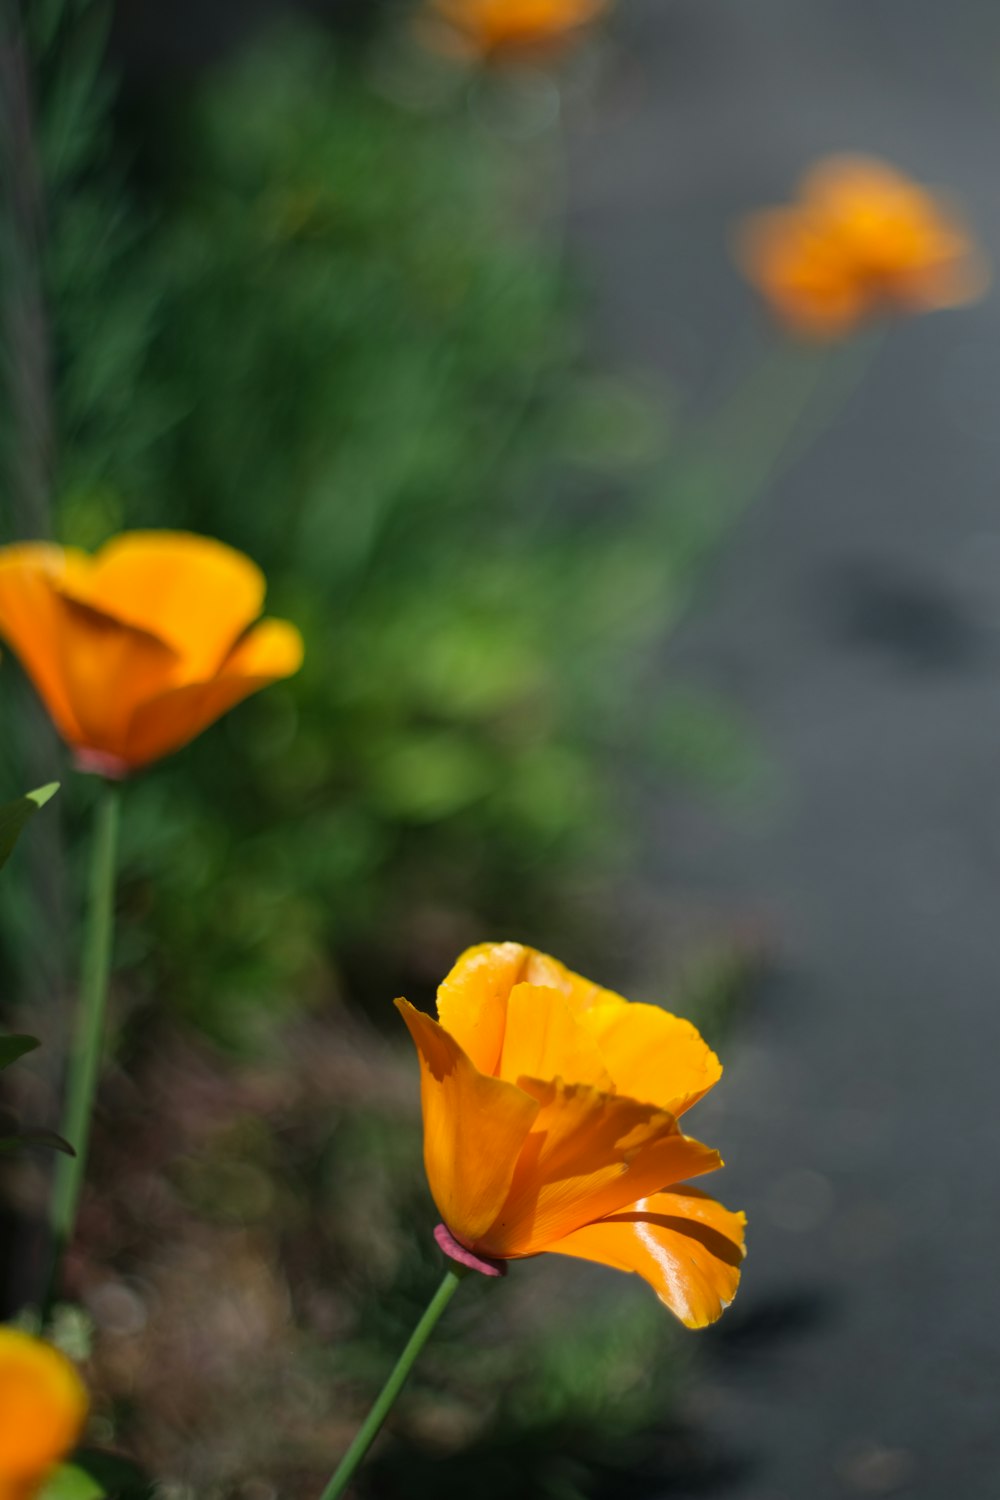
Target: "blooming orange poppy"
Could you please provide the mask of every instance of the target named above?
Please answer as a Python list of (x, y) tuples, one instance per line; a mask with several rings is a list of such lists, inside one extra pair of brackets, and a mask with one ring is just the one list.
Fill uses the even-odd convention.
[(238, 702), (266, 685), (297, 672), (304, 655), (300, 633), (286, 621), (260, 618), (266, 587), (263, 574), (246, 556), (214, 540), (182, 532), (136, 531), (113, 537), (95, 555), (42, 543), (22, 543), (0, 548), (0, 634), (18, 655), (62, 737), (73, 749), (79, 767), (118, 778), (183, 746)]
[(751, 215), (737, 231), (736, 254), (748, 278), (758, 287), (778, 317), (797, 333), (835, 339), (879, 314), (926, 311), (974, 300), (985, 288), (988, 279), (982, 257), (957, 215), (935, 196), (883, 162), (863, 157), (839, 156), (820, 161), (804, 177), (796, 203)]
[(480, 57), (544, 50), (564, 42), (608, 7), (609, 0), (430, 0), (431, 18), (444, 23), (444, 31), (430, 32), (447, 50)]
[(23, 1332), (0, 1327), (0, 1500), (30, 1500), (38, 1491), (49, 1473), (77, 1442), (86, 1418), (88, 1401), (85, 1388), (73, 1365), (53, 1347)]
[(421, 1069), (425, 1167), (434, 1199), (457, 1260), (502, 1262), (550, 1252), (597, 1262), (644, 1276), (670, 1310), (693, 1329), (716, 1321), (736, 1293), (744, 1251), (744, 1214), (731, 1212), (686, 1182), (722, 1166), (718, 1153), (681, 1132), (678, 1119), (718, 1081), (722, 1066), (692, 1024), (651, 1005), (635, 1004), (586, 980), (540, 952), (511, 942), (477, 946), (464, 953), (437, 992), (437, 1021), (403, 1000), (396, 1001), (418, 1051)]

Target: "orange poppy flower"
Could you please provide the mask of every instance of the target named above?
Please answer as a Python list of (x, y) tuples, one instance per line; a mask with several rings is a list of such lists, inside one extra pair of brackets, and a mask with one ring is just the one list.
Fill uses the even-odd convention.
[(73, 1365), (53, 1347), (21, 1331), (0, 1327), (0, 1500), (28, 1500), (37, 1493), (49, 1473), (77, 1442), (87, 1417), (88, 1401), (85, 1388)]
[(265, 594), (265, 577), (247, 557), (216, 541), (184, 532), (127, 532), (109, 541), (94, 555), (41, 543), (23, 543), (0, 548), (0, 633), (19, 657), (62, 737), (74, 750), (79, 767), (118, 778), (183, 746), (239, 701), (263, 687), (298, 671), (303, 651), (300, 633), (286, 621), (259, 618)]
[(599, 1262), (644, 1276), (667, 1306), (689, 1327), (702, 1327), (717, 1319), (736, 1293), (744, 1250), (744, 1215), (730, 1212), (685, 1181), (721, 1167), (719, 1154), (682, 1133), (677, 1120), (721, 1077), (721, 1064), (692, 1025), (652, 1005), (634, 1004), (574, 974), (550, 957), (515, 943), (475, 946), (462, 956), (438, 991), (438, 1021), (397, 1000), (418, 1052), (421, 1066), (425, 1164), (432, 1195), (445, 1223), (438, 1243), (453, 1239), (455, 1258), (471, 1263), (516, 1259), (548, 1252)]
[(609, 0), (430, 0), (431, 22), (444, 22), (444, 29), (429, 33), (446, 50), (479, 57), (544, 50), (564, 42), (608, 7)]
[(984, 290), (988, 280), (982, 258), (959, 218), (934, 196), (886, 164), (871, 158), (844, 156), (821, 161), (804, 177), (796, 204), (751, 215), (737, 233), (736, 251), (745, 273), (763, 294), (778, 317), (797, 332), (821, 338), (840, 337), (874, 316), (894, 312), (919, 312), (972, 301)]

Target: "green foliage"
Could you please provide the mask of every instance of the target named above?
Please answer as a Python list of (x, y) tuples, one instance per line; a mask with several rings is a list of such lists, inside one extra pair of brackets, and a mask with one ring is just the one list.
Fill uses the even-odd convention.
[[(321, 992), (331, 964), (380, 1000), (432, 935), (449, 958), (468, 936), (512, 933), (552, 944), (567, 917), (566, 876), (598, 856), (606, 870), (620, 849), (604, 769), (614, 753), (645, 754), (644, 659), (685, 602), (690, 576), (724, 520), (694, 475), (669, 481), (662, 392), (590, 369), (559, 244), (524, 220), (522, 201), (561, 193), (558, 143), (515, 150), (464, 115), (461, 98), (413, 108), (385, 94), (356, 52), (316, 32), (290, 29), (148, 117), (139, 166), (156, 233), (138, 237), (115, 182), (60, 170), (49, 277), (61, 349), (59, 536), (88, 547), (124, 525), (184, 527), (218, 536), (260, 560), (269, 574), (269, 608), (301, 625), (308, 649), (301, 676), (252, 700), (129, 792), (121, 956), (220, 1038), (252, 1042), (266, 1019)], [(679, 731), (682, 762), (699, 748)]]
[(0, 153), (8, 159), (0, 191), (0, 343), (4, 352), (0, 381), (6, 387), (0, 422), (0, 510), (5, 538), (46, 534), (51, 528), (50, 484), (63, 495), (99, 487), (112, 453), (118, 474), (126, 476), (156, 423), (145, 420), (139, 369), (148, 341), (156, 292), (135, 280), (143, 264), (129, 255), (136, 242), (136, 228), (121, 181), (110, 172), (112, 84), (105, 58), (111, 11), (109, 0), (35, 0), (29, 5), (4, 8), (22, 16), (12, 35), (8, 75), (12, 96), (0, 110)]
[(138, 483), (140, 460), (164, 418), (153, 410), (141, 374), (155, 318), (157, 294), (146, 273), (147, 264), (140, 248), (140, 227), (123, 180), (113, 166), (111, 107), (115, 84), (107, 66), (106, 49), (112, 9), (107, 0), (52, 0), (46, 5), (29, 7), (39, 169), (44, 185), (46, 219), (43, 269), (52, 364), (58, 373), (52, 392), (56, 440), (53, 461), (56, 494), (65, 502), (94, 505), (113, 472), (117, 483)]
[[(169, 525), (216, 534), (263, 562), (271, 585), (270, 607), (303, 627), (308, 655), (301, 677), (252, 701), (129, 796), (126, 907), (151, 937), (161, 979), (209, 1029), (234, 1038), (253, 1032), (255, 1008), (308, 990), (324, 955), (376, 944), (388, 971), (408, 964), (384, 934), (402, 930), (415, 904), (466, 930), (542, 931), (560, 872), (608, 840), (599, 751), (614, 741), (615, 705), (629, 651), (663, 619), (665, 563), (649, 556), (634, 506), (606, 501), (625, 475), (646, 471), (663, 447), (647, 394), (587, 369), (557, 247), (525, 228), (514, 206), (526, 178), (505, 147), (448, 110), (414, 114), (376, 91), (353, 54), (296, 31), (246, 58), (150, 127), (158, 146), (145, 164), (159, 225), (122, 276), (125, 286), (156, 285), (157, 311), (140, 378), (128, 382), (139, 408), (170, 414), (135, 466), (78, 423), (67, 472), (96, 477), (63, 486), (61, 535), (90, 546), (117, 525)], [(126, 953), (151, 955), (137, 925), (125, 938)], [(79, 322), (69, 281), (60, 296), (70, 328)]]

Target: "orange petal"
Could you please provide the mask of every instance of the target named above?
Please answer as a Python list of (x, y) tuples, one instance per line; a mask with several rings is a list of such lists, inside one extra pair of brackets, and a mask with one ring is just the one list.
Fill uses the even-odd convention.
[(880, 160), (842, 155), (818, 163), (803, 181), (803, 197), (812, 219), (831, 240), (836, 239), (846, 253), (854, 257), (861, 273), (869, 278), (875, 296), (904, 310), (919, 311), (959, 304), (979, 297), (989, 284), (988, 269), (960, 215), (944, 200)]
[(719, 1168), (722, 1164), (717, 1153), (682, 1134), (670, 1113), (590, 1087), (520, 1078), (517, 1086), (537, 1099), (541, 1107), (520, 1155), (508, 1195), (495, 1219), (473, 1247), (501, 1257), (535, 1254), (584, 1224), (600, 1218), (670, 1184)]
[(574, 1014), (566, 997), (561, 991), (534, 984), (521, 983), (514, 986), (507, 1001), (506, 1025), (498, 1076), (513, 1082), (523, 1076), (545, 1079), (559, 1076), (570, 1082), (589, 1084), (606, 1091), (612, 1089), (612, 1078), (597, 1043), (587, 1028)]
[[(629, 1002), (574, 973), (550, 956), (515, 942), (474, 946), (462, 955), (438, 990), (438, 1016), (444, 1026), (457, 1039), (481, 1071), (496, 1074), (500, 1066), (511, 990), (519, 983), (558, 991), (565, 997), (574, 1015), (610, 1000), (626, 1008)], [(526, 1068), (521, 1071), (544, 1077), (558, 1072), (567, 1077), (565, 1069), (557, 1066), (554, 1070)]]
[(266, 619), (253, 628), (228, 657), (219, 675), (206, 681), (188, 683), (161, 691), (135, 707), (124, 739), (123, 758), (132, 766), (144, 765), (182, 747), (239, 702), (277, 680), (295, 674), (303, 659), (302, 637), (295, 627), (285, 621)]
[(96, 553), (85, 571), (75, 571), (67, 586), (75, 596), (170, 643), (182, 660), (184, 679), (193, 680), (214, 674), (240, 634), (261, 614), (266, 586), (262, 572), (247, 556), (213, 539), (183, 532), (159, 531), (132, 531), (113, 538)]
[[(522, 979), (531, 986), (549, 986), (562, 992), (571, 1011), (596, 1043), (615, 1090), (633, 1099), (657, 1105), (677, 1116), (700, 1099), (721, 1077), (722, 1065), (692, 1024), (654, 1006), (635, 1003), (580, 976), (547, 955), (528, 949)], [(550, 1047), (542, 1067), (524, 1066), (520, 1072), (538, 1078), (560, 1076), (568, 1082), (589, 1082), (606, 1089), (609, 1084), (578, 1062), (563, 1066), (556, 1049)], [(517, 1075), (504, 1061), (503, 1076), (516, 1079)]]
[(476, 945), (463, 953), (439, 988), (437, 995), (437, 1014), (442, 1025), (459, 1044), (478, 1070), (487, 1074), (497, 1074), (504, 1039), (508, 997), (513, 986), (519, 982), (524, 968), (532, 951), (515, 942)]
[(686, 1326), (699, 1329), (715, 1321), (732, 1301), (739, 1283), (744, 1249), (745, 1214), (727, 1211), (721, 1204), (694, 1189), (685, 1187), (657, 1193), (638, 1201), (629, 1208), (581, 1228), (548, 1247), (552, 1252), (602, 1263), (619, 1270), (638, 1273), (651, 1284), (661, 1300)]
[(434, 10), (462, 34), (475, 49), (484, 53), (520, 48), (568, 33), (594, 19), (608, 5), (608, 0), (433, 0)]
[(127, 728), (138, 703), (167, 689), (175, 677), (178, 659), (170, 646), (147, 631), (134, 627), (59, 592), (53, 598), (62, 681), (80, 733), (76, 743), (126, 759), (125, 744)]
[(0, 548), (0, 633), (18, 657), (61, 735), (72, 744), (81, 738), (80, 728), (67, 695), (60, 662), (56, 595), (54, 583), (64, 567), (64, 554), (61, 548), (44, 544), (26, 543)]
[(834, 231), (863, 244), (895, 228), (920, 227), (943, 221), (936, 195), (889, 164), (876, 158), (853, 155), (835, 155), (816, 162), (803, 177), (800, 189), (800, 201), (811, 222), (827, 232)]
[(800, 209), (774, 209), (750, 216), (740, 227), (735, 240), (735, 257), (746, 275), (768, 301), (774, 313), (798, 333), (817, 338), (837, 337), (850, 331), (868, 312), (868, 294), (852, 263), (835, 240), (819, 233)]
[(691, 1023), (650, 1004), (626, 1003), (595, 1008), (585, 1017), (617, 1090), (632, 1098), (654, 1104), (678, 1116), (699, 1100), (721, 1078), (722, 1064)]
[(904, 311), (922, 312), (959, 306), (976, 300), (985, 294), (990, 284), (990, 270), (984, 257), (956, 223), (939, 218), (926, 228), (923, 242), (907, 263), (900, 265), (886, 281), (885, 297)]
[(73, 1365), (53, 1347), (25, 1333), (4, 1327), (0, 1332), (0, 1495), (29, 1493), (21, 1487), (26, 1481), (39, 1480), (76, 1444), (86, 1416), (88, 1403), (86, 1391)]
[(479, 1072), (459, 1045), (439, 1023), (402, 1000), (395, 1001), (418, 1050), (421, 1068), (425, 1168), (434, 1200), (449, 1231), (471, 1246), (493, 1221), (510, 1188), (518, 1156), (539, 1111), (538, 1101), (512, 1085)]

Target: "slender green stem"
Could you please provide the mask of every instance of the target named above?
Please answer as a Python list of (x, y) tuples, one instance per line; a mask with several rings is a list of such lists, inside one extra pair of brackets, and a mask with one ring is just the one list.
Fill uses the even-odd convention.
[(855, 340), (849, 348), (831, 352), (793, 349), (784, 344), (754, 363), (702, 423), (693, 423), (667, 474), (671, 504), (664, 506), (661, 479), (648, 494), (644, 523), (650, 550), (661, 546), (677, 569), (690, 569), (699, 564), (727, 526), (829, 426), (859, 384), (879, 345), (874, 339)]
[(449, 1269), (418, 1324), (361, 1428), (322, 1494), (321, 1500), (335, 1500), (343, 1494), (384, 1423), (414, 1364), (463, 1277), (463, 1272)]
[(119, 787), (106, 783), (97, 809), (89, 882), (81, 984), (76, 1030), (69, 1061), (62, 1133), (75, 1150), (75, 1156), (58, 1156), (52, 1202), (55, 1265), (72, 1237), (86, 1167), (91, 1118), (100, 1069), (104, 1038), (106, 1005), (113, 941), (115, 883), (120, 806)]

